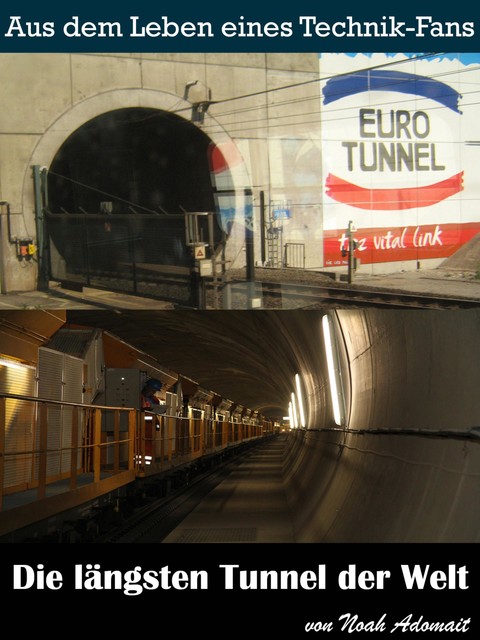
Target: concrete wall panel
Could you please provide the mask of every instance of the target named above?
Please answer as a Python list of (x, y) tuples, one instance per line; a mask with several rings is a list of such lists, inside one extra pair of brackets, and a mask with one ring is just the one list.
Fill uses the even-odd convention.
[(70, 56), (62, 54), (38, 54), (34, 56), (27, 54), (1, 54), (0, 59), (0, 83), (2, 87), (1, 107), (2, 111), (2, 132), (21, 134), (41, 134), (57, 115), (71, 104), (71, 85)]
[(136, 58), (120, 56), (73, 55), (72, 60), (72, 99), (74, 104), (92, 96), (105, 91), (116, 90), (123, 88), (141, 87), (141, 61)]

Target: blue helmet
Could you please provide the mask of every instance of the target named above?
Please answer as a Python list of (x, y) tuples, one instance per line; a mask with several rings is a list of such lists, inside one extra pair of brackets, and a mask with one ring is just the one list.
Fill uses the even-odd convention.
[(161, 390), (163, 385), (161, 381), (153, 378), (146, 381), (145, 388), (149, 388), (155, 390), (155, 391), (159, 391)]

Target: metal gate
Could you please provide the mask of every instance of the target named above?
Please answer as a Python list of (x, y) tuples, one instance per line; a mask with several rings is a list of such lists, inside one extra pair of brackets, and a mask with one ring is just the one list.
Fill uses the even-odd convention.
[[(85, 286), (169, 301), (183, 306), (196, 308), (201, 306), (202, 290), (194, 248), (187, 241), (189, 217), (201, 215), (193, 212), (175, 214), (163, 213), (140, 213), (127, 206), (125, 212), (112, 214), (111, 202), (101, 202), (101, 212), (74, 211), (51, 212), (48, 205), (47, 170), (36, 166), (32, 169), (34, 180), (39, 272), (39, 288), (47, 288), (50, 280), (58, 281), (66, 288), (80, 290)], [(199, 217), (198, 227), (206, 249), (205, 258), (212, 258), (225, 240), (225, 235), (218, 224), (216, 212), (207, 212)]]
[(45, 219), (48, 245), (50, 278), (70, 288), (91, 287), (162, 299), (189, 306), (196, 306), (194, 260), (184, 241), (184, 216), (128, 214), (111, 216), (99, 214), (56, 214), (45, 212)]
[(295, 243), (289, 242), (284, 245), (284, 262), (283, 260), (284, 267), (295, 268), (305, 268), (305, 245), (302, 243)]

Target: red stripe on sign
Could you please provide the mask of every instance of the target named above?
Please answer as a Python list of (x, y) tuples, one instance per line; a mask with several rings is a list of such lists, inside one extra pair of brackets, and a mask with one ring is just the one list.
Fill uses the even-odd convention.
[(235, 144), (231, 142), (222, 143), (218, 145), (210, 143), (208, 150), (211, 171), (216, 174), (224, 172), (243, 163), (243, 159)]
[[(443, 258), (449, 257), (480, 232), (480, 222), (459, 224), (453, 223), (385, 228), (358, 228), (354, 235), (358, 245), (355, 256), (364, 264)], [(324, 231), (324, 266), (341, 266), (347, 264), (346, 258), (342, 257), (341, 250), (347, 247), (347, 235), (346, 230), (337, 229)]]
[(421, 187), (385, 189), (367, 189), (344, 180), (332, 174), (328, 175), (325, 183), (327, 195), (338, 202), (363, 209), (374, 210), (397, 210), (431, 206), (463, 190), (463, 171), (453, 176), (434, 184)]

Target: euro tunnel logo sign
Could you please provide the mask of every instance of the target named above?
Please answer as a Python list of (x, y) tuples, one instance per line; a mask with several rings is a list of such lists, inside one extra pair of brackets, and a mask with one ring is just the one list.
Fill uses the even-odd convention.
[(456, 194), (463, 190), (463, 172), (460, 167), (459, 146), (455, 136), (458, 131), (460, 113), (459, 106), (460, 94), (448, 85), (435, 79), (402, 72), (386, 70), (373, 70), (354, 72), (332, 77), (323, 87), (324, 120), (326, 131), (324, 150), (327, 168), (324, 191), (333, 201), (360, 209), (375, 210), (401, 210), (431, 206)]

